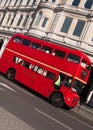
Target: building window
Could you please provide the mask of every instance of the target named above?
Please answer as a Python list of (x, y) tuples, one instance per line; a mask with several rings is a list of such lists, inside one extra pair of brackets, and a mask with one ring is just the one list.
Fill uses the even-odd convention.
[(2, 0), (1, 3), (2, 5), (0, 6), (5, 6), (7, 2), (6, 0)]
[(43, 2), (48, 2), (48, 0), (43, 0)]
[(80, 21), (80, 19), (77, 23), (76, 27), (73, 33), (73, 35), (74, 35), (79, 37), (81, 34), (84, 27), (85, 23), (84, 21)]
[(6, 22), (6, 24), (8, 24), (11, 17), (11, 15), (10, 13)]
[(8, 6), (10, 6), (12, 1), (10, 0), (8, 4)]
[(48, 20), (48, 18), (44, 18), (43, 22), (41, 26), (41, 27), (45, 27)]
[(67, 33), (71, 24), (72, 20), (72, 18), (68, 17), (64, 20), (63, 26), (62, 24), (61, 32)]
[(2, 1), (3, 0), (0, 0), (0, 6), (2, 2)]
[(14, 16), (12, 18), (10, 25), (12, 25), (15, 17), (16, 15), (15, 13)]
[(17, 2), (17, 0), (14, 2), (14, 6), (16, 6)]
[(72, 4), (74, 6), (78, 6), (80, 2), (80, 0), (74, 0)]
[(93, 0), (87, 0), (84, 6), (85, 8), (90, 9), (93, 3)]
[(27, 5), (29, 5), (30, 1), (31, 0), (28, 0), (26, 4)]
[(21, 15), (17, 23), (17, 26), (19, 26), (23, 17), (23, 15)]
[(19, 6), (22, 4), (23, 0), (20, 0)]
[(27, 22), (29, 18), (29, 15), (26, 15), (25, 19), (22, 25), (23, 26), (25, 27)]
[(32, 5), (35, 4), (36, 0), (33, 0)]
[(40, 21), (42, 16), (42, 12), (39, 12), (38, 16), (37, 17), (35, 22), (34, 27), (37, 27)]
[(93, 42), (93, 36), (91, 41)]
[(52, 0), (52, 2), (56, 2), (56, 0)]

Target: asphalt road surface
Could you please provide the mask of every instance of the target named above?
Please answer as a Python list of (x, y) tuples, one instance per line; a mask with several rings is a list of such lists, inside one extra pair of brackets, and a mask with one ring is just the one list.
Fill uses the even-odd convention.
[(0, 130), (93, 130), (93, 117), (90, 113), (90, 115), (84, 111), (82, 110), (71, 110), (69, 111), (62, 108), (57, 108), (53, 106), (36, 94), (23, 88), (23, 86), (8, 80), (4, 76), (0, 75)]

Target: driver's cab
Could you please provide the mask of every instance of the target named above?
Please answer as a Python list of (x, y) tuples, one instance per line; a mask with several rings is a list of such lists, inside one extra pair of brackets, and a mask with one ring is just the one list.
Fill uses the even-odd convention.
[(84, 84), (77, 80), (71, 76), (71, 77), (61, 73), (59, 73), (58, 77), (55, 82), (54, 87), (55, 89), (60, 90), (62, 86), (63, 87), (64, 86), (66, 88), (69, 88), (65, 90), (67, 91), (69, 89), (70, 90), (77, 93), (79, 95), (81, 95), (83, 87), (84, 87)]

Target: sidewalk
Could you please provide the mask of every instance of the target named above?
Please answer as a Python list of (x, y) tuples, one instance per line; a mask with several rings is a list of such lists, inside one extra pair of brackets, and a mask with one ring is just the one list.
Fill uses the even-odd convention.
[(15, 116), (10, 113), (1, 107), (0, 108), (0, 130), (35, 130), (30, 126), (26, 124), (26, 123), (19, 119)]
[(86, 105), (81, 105), (81, 109), (85, 110), (86, 111), (91, 113), (92, 115), (93, 113), (93, 108), (90, 107)]

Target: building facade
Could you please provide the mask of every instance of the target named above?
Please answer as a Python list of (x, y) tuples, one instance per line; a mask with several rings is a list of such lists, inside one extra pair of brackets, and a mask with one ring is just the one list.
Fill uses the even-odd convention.
[(12, 34), (17, 33), (21, 33), (29, 35), (50, 41), (53, 41), (54, 43), (62, 45), (73, 48), (78, 49), (86, 53), (90, 58), (93, 63), (93, 0), (0, 0), (0, 37), (4, 37), (3, 38), (6, 44)]

